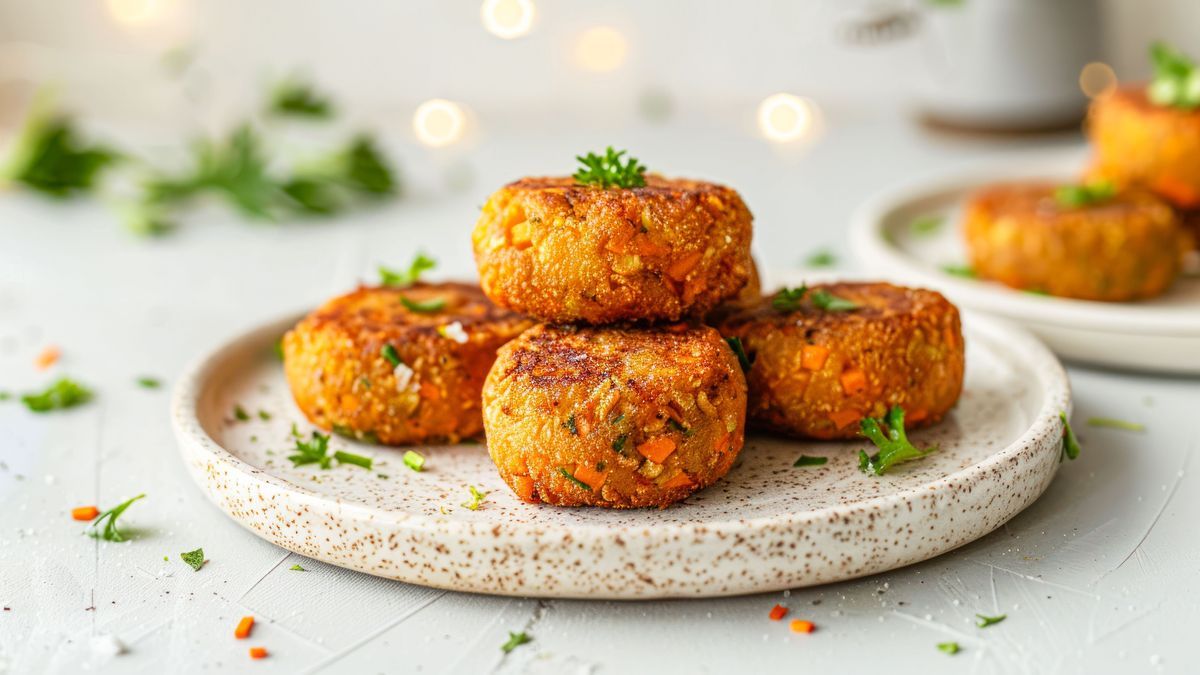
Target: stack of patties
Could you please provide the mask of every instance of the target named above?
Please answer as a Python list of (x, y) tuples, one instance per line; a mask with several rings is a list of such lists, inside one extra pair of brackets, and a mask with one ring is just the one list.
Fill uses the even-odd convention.
[(716, 184), (644, 175), (644, 168), (609, 149), (605, 155), (580, 158), (586, 167), (572, 177), (523, 179), (500, 189), (487, 201), (472, 238), (483, 291), (496, 305), (543, 321), (501, 348), (483, 388), (483, 416), (489, 452), (506, 484), (524, 501), (623, 508), (668, 505), (719, 480), (729, 470), (743, 445), (747, 400), (746, 380), (738, 357), (718, 332), (698, 321), (721, 302), (737, 297), (753, 273), (750, 255), (751, 214), (735, 191)]

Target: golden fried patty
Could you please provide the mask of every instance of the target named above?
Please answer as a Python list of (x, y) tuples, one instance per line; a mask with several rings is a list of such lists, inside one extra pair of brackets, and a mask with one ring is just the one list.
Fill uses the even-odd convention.
[(647, 175), (645, 187), (628, 189), (576, 185), (573, 178), (525, 178), (495, 192), (484, 206), (472, 237), (483, 290), (498, 305), (550, 322), (581, 322), (603, 324), (624, 321), (671, 321), (701, 315), (745, 286), (749, 273), (752, 216), (735, 190), (709, 183)]
[(656, 328), (536, 326), (502, 348), (484, 387), (484, 421), (489, 452), (501, 476), (522, 500), (560, 505), (590, 505), (621, 508), (668, 505), (718, 480), (728, 471), (743, 445), (746, 404), (746, 381), (733, 353), (713, 328), (678, 324)]
[(498, 348), (533, 323), (491, 304), (476, 286), (459, 283), (417, 283), (409, 288), (361, 287), (318, 308), (283, 337), (284, 369), (296, 403), (311, 422), (325, 429), (386, 444), (452, 442), (481, 432), (480, 391)]
[[(937, 423), (956, 402), (963, 386), (964, 347), (958, 310), (939, 293), (881, 283), (838, 283), (814, 287), (792, 307), (777, 308), (769, 295), (756, 306), (725, 317), (718, 326), (723, 336), (739, 338), (753, 365), (748, 373), (750, 425), (792, 436), (822, 439), (855, 438), (863, 416), (881, 417), (893, 406), (902, 406), (914, 427)], [(827, 311), (813, 305), (813, 297), (822, 293), (854, 303), (858, 308), (846, 311)]]
[(1144, 86), (1122, 88), (1110, 95), (1096, 98), (1091, 105), (1087, 125), (1088, 135), (1095, 153), (1089, 175), (1109, 179), (1121, 186), (1144, 186), (1181, 208), (1200, 208), (1200, 110), (1186, 110), (1175, 107), (1157, 105), (1148, 100)]
[(967, 204), (964, 232), (969, 258), (977, 275), (1019, 289), (1087, 300), (1120, 301), (1150, 297), (1164, 292), (1178, 274), (1187, 239), (1174, 211), (1164, 202), (1145, 190), (1126, 189), (1107, 201), (1081, 206), (1064, 206), (1055, 199), (1055, 184), (1033, 183), (993, 185), (976, 193)]

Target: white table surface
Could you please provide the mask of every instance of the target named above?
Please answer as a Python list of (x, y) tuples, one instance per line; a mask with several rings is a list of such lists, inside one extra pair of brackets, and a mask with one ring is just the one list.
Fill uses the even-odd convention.
[[(628, 146), (656, 170), (724, 180), (740, 189), (757, 216), (755, 250), (766, 267), (789, 267), (820, 246), (846, 254), (842, 229), (857, 202), (892, 181), (1029, 142), (932, 135), (902, 120), (832, 113), (824, 138), (804, 150), (771, 146), (724, 119), (677, 120), (667, 127), (599, 123), (586, 131), (483, 129), (469, 147), (431, 152), (393, 138), (409, 193), (389, 206), (335, 221), (274, 226), (241, 223), (221, 209), (202, 211), (173, 236), (147, 241), (131, 238), (95, 203), (50, 204), (25, 194), (0, 194), (0, 390), (26, 391), (66, 373), (96, 388), (96, 400), (72, 411), (36, 416), (14, 401), (0, 407), (0, 672), (298, 672), (691, 672), (1082, 673), (1199, 672), (1200, 658), (1192, 641), (1200, 624), (1200, 473), (1190, 460), (1200, 446), (1200, 385), (1195, 381), (1071, 368), (1083, 457), (1065, 465), (1043, 498), (1000, 530), (951, 554), (893, 573), (829, 586), (729, 599), (641, 602), (539, 601), (444, 592), (378, 579), (308, 560), (261, 541), (222, 515), (193, 485), (178, 457), (167, 414), (170, 384), (186, 363), (240, 328), (315, 303), (372, 276), (376, 263), (404, 264), (419, 247), (439, 258), (445, 276), (472, 275), (468, 235), (478, 207), (491, 189), (522, 174), (568, 172), (573, 154), (610, 143)], [(110, 506), (141, 491), (149, 495), (123, 518), (136, 537), (122, 544), (94, 542), (68, 514), (73, 505)], [(796, 635), (766, 617), (777, 601), (819, 626), (812, 635)], [(1144, 434), (1086, 427), (1089, 416), (1121, 417), (1146, 424)], [(129, 651), (113, 658), (96, 655), (89, 643), (95, 635), (115, 635)], [(61, 345), (64, 358), (47, 374), (34, 370), (33, 357), (48, 344)], [(202, 546), (210, 562), (198, 573), (179, 562), (179, 553)], [(252, 641), (233, 640), (233, 625), (247, 613), (259, 619)], [(510, 631), (526, 630), (535, 640), (505, 656), (499, 649)], [(1004, 623), (980, 631), (972, 624), (975, 613), (1009, 615)], [(164, 378), (164, 389), (148, 391), (134, 384), (141, 374)], [(934, 647), (946, 640), (959, 641), (964, 651), (948, 657)], [(268, 646), (270, 658), (251, 663), (248, 645)]]

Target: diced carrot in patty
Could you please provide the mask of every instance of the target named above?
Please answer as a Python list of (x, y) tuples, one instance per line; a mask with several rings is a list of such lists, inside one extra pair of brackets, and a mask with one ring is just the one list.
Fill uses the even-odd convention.
[(726, 430), (716, 441), (714, 448), (717, 452), (723, 453), (729, 449), (731, 434)]
[(691, 270), (699, 263), (703, 256), (702, 252), (697, 251), (678, 259), (668, 267), (667, 272), (668, 276), (677, 281), (683, 281)]
[(95, 506), (84, 506), (72, 509), (71, 514), (73, 519), (79, 521), (90, 521), (94, 519), (99, 515), (99, 509)]
[(866, 391), (867, 387), (867, 382), (865, 374), (861, 369), (846, 370), (841, 374), (840, 379), (842, 386), (845, 395), (855, 395)]
[(636, 447), (638, 452), (650, 460), (660, 464), (675, 451), (676, 447), (675, 442), (671, 439), (667, 437), (658, 437), (644, 442)]
[(594, 491), (599, 491), (606, 479), (608, 471), (601, 472), (596, 470), (586, 464), (581, 464), (577, 465), (573, 475), (576, 479), (588, 485)]
[(238, 639), (244, 639), (248, 637), (254, 624), (254, 616), (245, 616), (240, 620), (235, 629), (234, 636)]
[(863, 416), (860, 411), (853, 409), (843, 409), (845, 410), (834, 411), (829, 414), (829, 419), (835, 424), (838, 429), (844, 428), (860, 420)]
[(695, 484), (690, 477), (685, 472), (681, 472), (664, 483), (660, 486), (667, 489), (681, 487), (689, 487)]
[(811, 633), (815, 630), (815, 626), (811, 621), (797, 619), (790, 621), (790, 628), (793, 632), (802, 633)]
[(788, 612), (787, 608), (777, 604), (770, 610), (769, 619), (773, 621), (778, 621), (785, 617)]
[(441, 398), (441, 394), (437, 387), (430, 383), (422, 381), (419, 386), (419, 393), (421, 398), (430, 401), (436, 401)]
[(531, 243), (530, 228), (528, 220), (515, 224), (510, 230), (510, 234), (512, 243), (515, 247), (520, 248), (528, 247)]
[(527, 502), (533, 502), (537, 501), (534, 496), (535, 485), (532, 479), (526, 476), (516, 476), (514, 480), (514, 486), (517, 496), (521, 499)]
[(906, 422), (915, 423), (922, 421), (928, 417), (928, 411), (922, 408), (918, 408), (908, 412), (906, 412)]
[(801, 366), (806, 369), (814, 371), (819, 370), (823, 367), (829, 355), (830, 351), (826, 346), (812, 344), (814, 345), (805, 345), (802, 349)]

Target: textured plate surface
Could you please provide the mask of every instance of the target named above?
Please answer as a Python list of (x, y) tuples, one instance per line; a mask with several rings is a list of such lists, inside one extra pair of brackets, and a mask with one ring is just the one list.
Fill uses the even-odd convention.
[[(988, 183), (1011, 180), (1047, 179), (1066, 183), (1077, 182), (1087, 159), (1080, 149), (1026, 152), (986, 161), (893, 188), (867, 201), (855, 216), (850, 239), (860, 268), (907, 283), (939, 289), (963, 308), (989, 312), (1024, 324), (1063, 357), (1111, 366), (1179, 373), (1200, 373), (1200, 277), (1181, 277), (1166, 294), (1149, 300), (1129, 303), (1107, 303), (1041, 296), (1015, 290), (996, 283), (963, 278), (943, 272), (944, 265), (965, 263), (966, 256), (960, 230), (963, 202), (972, 191)], [(911, 223), (925, 216), (944, 217), (944, 225), (931, 233), (914, 233)]]
[[(831, 582), (884, 571), (930, 558), (987, 534), (1034, 501), (1049, 484), (1060, 461), (1061, 411), (1070, 409), (1069, 385), (1062, 367), (1044, 346), (1019, 328), (971, 315), (964, 321), (968, 351), (966, 388), (957, 410), (936, 428), (914, 433), (914, 443), (940, 445), (940, 452), (873, 479), (857, 469), (858, 443), (808, 443), (752, 436), (729, 476), (683, 503), (663, 510), (568, 509), (520, 503), (499, 480), (482, 445), (418, 448), (427, 457), (426, 471), (417, 474), (401, 463), (402, 450), (360, 444), (334, 437), (330, 446), (374, 457), (374, 471), (344, 464), (324, 471), (311, 465), (293, 468), (287, 458), (293, 423), (306, 436), (311, 428), (293, 405), (272, 347), (297, 316), (272, 323), (234, 339), (205, 357), (179, 380), (173, 400), (173, 421), (185, 462), (202, 490), (227, 514), (262, 538), (298, 553), (363, 572), (429, 586), (497, 594), (592, 598), (700, 597), (759, 592)], [(469, 484), (489, 493), (479, 511), (465, 509)], [(825, 466), (793, 468), (800, 454), (829, 456)], [(238, 422), (233, 411), (240, 404), (251, 419)]]

